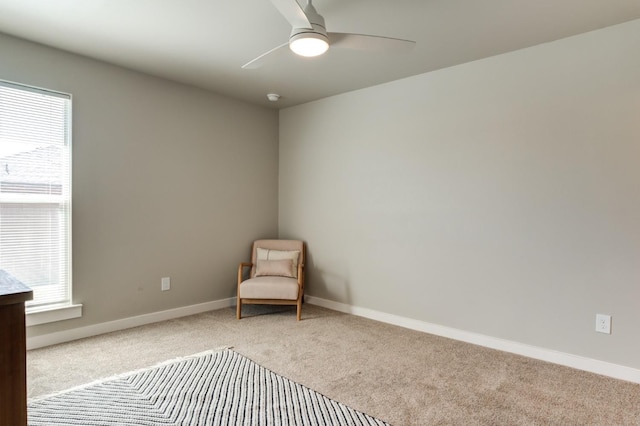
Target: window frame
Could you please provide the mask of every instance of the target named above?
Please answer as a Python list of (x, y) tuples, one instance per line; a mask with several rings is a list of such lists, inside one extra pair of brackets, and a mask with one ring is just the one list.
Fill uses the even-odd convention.
[(52, 204), (64, 209), (64, 226), (66, 230), (61, 233), (65, 249), (59, 253), (65, 258), (62, 263), (66, 279), (61, 282), (64, 286), (63, 293), (63, 300), (50, 302), (45, 304), (32, 306), (25, 304), (26, 320), (27, 326), (29, 326), (79, 317), (82, 315), (82, 304), (73, 304), (73, 282), (72, 217), (72, 148), (73, 137), (72, 133), (73, 119), (73, 96), (68, 93), (0, 79), (0, 86), (16, 90), (65, 99), (64, 141), (62, 148), (65, 152), (66, 168), (61, 169), (63, 174), (62, 188), (64, 188), (61, 194), (42, 194), (8, 193), (0, 194), (1, 202), (9, 204)]

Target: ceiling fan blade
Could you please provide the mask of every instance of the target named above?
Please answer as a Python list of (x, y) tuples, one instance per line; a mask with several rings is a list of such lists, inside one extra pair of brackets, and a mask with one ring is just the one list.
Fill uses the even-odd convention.
[(240, 68), (245, 69), (253, 69), (258, 68), (262, 66), (264, 62), (264, 58), (278, 50), (284, 47), (289, 45), (289, 42), (286, 42), (272, 49), (252, 60), (245, 64)]
[(339, 33), (329, 32), (328, 36), (332, 47), (346, 48), (373, 51), (407, 51), (413, 48), (416, 43), (415, 41), (386, 37), (369, 35), (346, 33)]
[(312, 27), (303, 9), (296, 0), (271, 0), (272, 3), (291, 25), (294, 28), (306, 28), (311, 29)]

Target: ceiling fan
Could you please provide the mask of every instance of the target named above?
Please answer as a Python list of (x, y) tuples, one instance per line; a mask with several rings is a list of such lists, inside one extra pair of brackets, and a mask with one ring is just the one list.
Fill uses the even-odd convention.
[(414, 41), (379, 36), (348, 33), (327, 32), (324, 19), (316, 10), (312, 4), (312, 0), (307, 0), (307, 4), (303, 9), (296, 0), (270, 0), (273, 4), (292, 26), (292, 30), (289, 41), (278, 46), (261, 55), (242, 66), (243, 69), (257, 68), (261, 66), (265, 57), (288, 45), (293, 52), (301, 56), (310, 57), (321, 55), (327, 51), (329, 46), (362, 50), (389, 51), (407, 50), (416, 45)]

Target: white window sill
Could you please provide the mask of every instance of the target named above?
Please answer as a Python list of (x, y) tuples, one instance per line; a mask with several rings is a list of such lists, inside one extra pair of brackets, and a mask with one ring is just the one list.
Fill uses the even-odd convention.
[(82, 304), (64, 304), (66, 305), (52, 306), (38, 309), (38, 308), (26, 309), (26, 327), (42, 324), (65, 320), (82, 317)]

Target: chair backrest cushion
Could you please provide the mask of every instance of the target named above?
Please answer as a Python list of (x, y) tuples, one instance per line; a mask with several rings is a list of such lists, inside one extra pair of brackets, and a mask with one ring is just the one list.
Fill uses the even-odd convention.
[(251, 270), (251, 278), (255, 277), (256, 271), (257, 260), (280, 260), (289, 258), (297, 260), (293, 265), (292, 273), (293, 277), (297, 277), (297, 268), (299, 264), (304, 264), (305, 257), (304, 242), (299, 240), (257, 240), (253, 242), (252, 259), (253, 266)]

